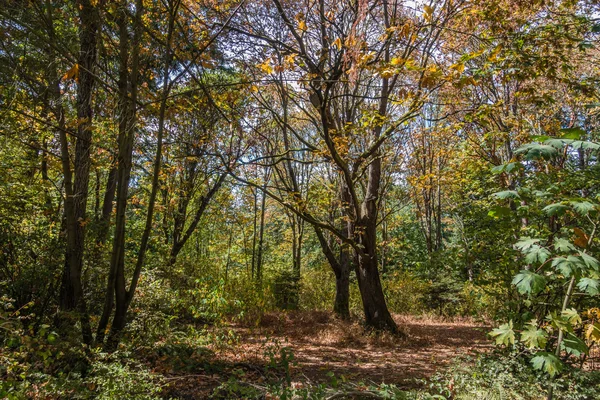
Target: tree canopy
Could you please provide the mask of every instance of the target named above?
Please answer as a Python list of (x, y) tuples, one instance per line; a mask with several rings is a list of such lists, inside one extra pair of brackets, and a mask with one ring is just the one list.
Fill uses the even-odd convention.
[[(259, 321), (276, 310), (329, 311), (346, 324), (359, 319), (367, 331), (411, 342), (411, 334), (397, 314), (472, 318), (495, 326), (488, 337), (532, 372), (546, 397), (561, 396), (561, 380), (588, 364), (600, 342), (600, 258), (598, 226), (600, 222), (600, 8), (596, 1), (444, 0), (248, 0), (234, 1), (147, 0), (3, 1), (0, 10), (0, 219), (0, 341), (9, 367), (0, 369), (2, 397), (32, 396), (35, 368), (50, 376), (75, 371), (82, 376), (102, 376), (95, 368), (125, 364), (109, 360), (124, 349), (149, 348), (183, 330), (203, 325), (204, 333), (237, 321)], [(280, 398), (294, 398), (289, 365), (293, 357), (283, 349), (276, 354), (286, 373)], [(81, 365), (63, 365), (58, 359), (65, 344), (78, 349)], [(92, 397), (129, 398), (129, 394), (105, 394), (102, 383), (87, 383)], [(150, 383), (144, 394), (166, 395)], [(381, 385), (368, 393), (384, 398)], [(203, 337), (213, 345), (222, 339)]]

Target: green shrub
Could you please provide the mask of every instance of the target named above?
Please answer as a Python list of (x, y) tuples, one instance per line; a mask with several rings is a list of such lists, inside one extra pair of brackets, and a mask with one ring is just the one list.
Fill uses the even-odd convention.
[(485, 320), (495, 320), (504, 317), (506, 313), (506, 300), (509, 296), (506, 286), (495, 284), (486, 284), (480, 285), (468, 281), (464, 283), (460, 296), (462, 300), (459, 306), (459, 314), (465, 316), (470, 316)]
[(330, 267), (326, 265), (322, 265), (317, 268), (312, 268), (303, 270), (300, 282), (299, 301), (299, 307), (303, 310), (311, 310), (328, 311), (333, 309), (333, 304), (335, 296), (335, 277)]
[(425, 296), (430, 285), (424, 281), (420, 280), (415, 276), (409, 272), (403, 271), (396, 271), (386, 275), (383, 281), (384, 291), (388, 306), (391, 312), (407, 314), (413, 314), (422, 313), (425, 306)]
[(275, 277), (272, 284), (272, 289), (276, 307), (283, 310), (294, 310), (298, 308), (299, 303), (300, 277), (291, 271), (281, 271)]
[[(92, 363), (90, 374), (85, 380), (85, 385), (90, 389), (91, 393), (90, 397), (85, 396), (81, 398), (94, 398), (100, 400), (129, 399), (134, 400), (151, 400), (160, 398), (161, 384), (159, 377), (151, 373), (139, 364), (130, 363), (130, 355), (114, 353), (113, 355), (100, 354), (96, 360)], [(128, 360), (126, 364), (124, 360)]]
[[(468, 358), (460, 359), (446, 372), (434, 375), (429, 382), (429, 388), (432, 393), (441, 394), (448, 398), (460, 400), (546, 400), (549, 377), (538, 371), (533, 370), (527, 357), (515, 354), (509, 355), (497, 353), (478, 356), (475, 360)], [(600, 371), (589, 372), (573, 368), (567, 368), (553, 382), (555, 398), (563, 400), (591, 400), (600, 398)]]

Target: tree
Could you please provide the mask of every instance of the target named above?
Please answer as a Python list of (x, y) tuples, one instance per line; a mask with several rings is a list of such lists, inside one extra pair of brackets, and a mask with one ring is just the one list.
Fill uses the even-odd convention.
[[(440, 84), (441, 71), (431, 63), (433, 50), (439, 42), (445, 24), (461, 10), (461, 3), (443, 3), (427, 6), (421, 15), (395, 2), (345, 4), (340, 8), (323, 0), (315, 4), (315, 12), (308, 6), (274, 1), (275, 10), (261, 10), (261, 21), (256, 21), (250, 13), (231, 30), (239, 42), (269, 51), (259, 66), (268, 80), (280, 73), (285, 77), (282, 81), (299, 81), (298, 90), (286, 89), (291, 102), (313, 127), (310, 139), (299, 136), (283, 117), (277, 116), (312, 155), (315, 161), (331, 163), (339, 175), (340, 191), (347, 200), (343, 210), (349, 224), (348, 233), (323, 221), (305, 205), (307, 200), (290, 202), (275, 196), (285, 206), (318, 228), (328, 230), (353, 249), (357, 275), (367, 323), (374, 327), (396, 331), (396, 326), (386, 307), (379, 276), (377, 250), (378, 200), (381, 194), (382, 165), (380, 155), (381, 146), (402, 127), (405, 122), (415, 117), (425, 97)], [(391, 96), (402, 104), (394, 107), (390, 103)], [(246, 28), (249, 23), (253, 24), (253, 30)], [(247, 57), (257, 57), (255, 51)], [(333, 22), (336, 15), (339, 22)]]

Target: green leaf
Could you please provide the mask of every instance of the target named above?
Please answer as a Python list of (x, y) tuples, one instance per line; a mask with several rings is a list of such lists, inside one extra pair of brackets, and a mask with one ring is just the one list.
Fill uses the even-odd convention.
[(573, 140), (552, 138), (545, 141), (544, 144), (552, 147), (558, 150), (560, 150), (564, 148), (564, 146), (570, 144)]
[(511, 208), (501, 206), (493, 206), (488, 213), (488, 216), (495, 218), (498, 218), (510, 215), (512, 212)]
[(571, 333), (566, 333), (561, 344), (561, 349), (577, 357), (581, 356), (583, 354), (588, 354), (589, 350), (587, 345), (580, 339)]
[(540, 239), (538, 239), (527, 237), (522, 237), (515, 245), (515, 247), (520, 250), (524, 252), (528, 250), (534, 245), (540, 241)]
[(547, 140), (551, 139), (551, 137), (547, 135), (532, 135), (531, 138), (533, 141), (538, 142), (544, 142)]
[(600, 281), (596, 279), (588, 278), (583, 278), (578, 282), (577, 287), (581, 290), (592, 296), (594, 296), (600, 294)]
[(554, 243), (554, 248), (558, 251), (562, 252), (566, 252), (577, 251), (576, 247), (567, 240), (562, 238), (555, 238)]
[(515, 154), (523, 154), (526, 160), (532, 160), (543, 159), (548, 160), (552, 158), (558, 154), (557, 149), (550, 145), (542, 144), (531, 143), (520, 146), (515, 152)]
[(516, 198), (520, 198), (520, 196), (517, 191), (511, 190), (506, 190), (508, 191), (503, 191), (492, 194), (499, 199)]
[(565, 310), (561, 312), (561, 317), (565, 319), (568, 323), (574, 326), (582, 322), (581, 318), (578, 313), (576, 309), (572, 308)]
[(513, 325), (512, 321), (508, 321), (510, 322), (502, 325), (498, 328), (493, 329), (489, 334), (491, 337), (495, 338), (496, 345), (505, 345), (514, 344), (515, 340), (515, 334), (513, 330)]
[(529, 348), (545, 348), (547, 341), (548, 334), (543, 330), (537, 328), (537, 324), (536, 320), (534, 320), (527, 324), (527, 328), (521, 332), (521, 341)]
[(585, 136), (586, 135), (586, 131), (579, 127), (575, 127), (577, 128), (567, 128), (559, 130), (562, 132), (561, 138), (566, 139), (578, 140)]
[(523, 167), (523, 165), (519, 162), (513, 162), (506, 164), (505, 172), (509, 173), (516, 169), (522, 169)]
[(588, 149), (592, 150), (597, 151), (600, 149), (600, 144), (592, 142), (586, 141), (582, 141), (578, 140), (572, 142), (571, 145), (574, 149)]
[(598, 204), (592, 203), (588, 201), (571, 201), (570, 203), (575, 211), (579, 214), (583, 216), (587, 216), (590, 212), (594, 211), (598, 208)]
[(543, 210), (547, 215), (552, 216), (559, 216), (564, 215), (568, 208), (567, 206), (559, 203), (554, 203), (556, 204), (551, 204), (543, 208)]
[(552, 377), (553, 377), (562, 370), (563, 367), (561, 361), (553, 354), (546, 352), (539, 352), (532, 358), (531, 362), (534, 368), (538, 370), (543, 371), (547, 373)]
[(550, 257), (550, 252), (546, 249), (542, 247), (537, 245), (533, 245), (528, 251), (526, 255), (526, 261), (529, 265), (538, 262), (543, 263)]
[(518, 274), (516, 275), (512, 281), (512, 284), (516, 286), (520, 294), (535, 294), (539, 292), (544, 289), (546, 283), (546, 279), (542, 276), (531, 271), (527, 270), (523, 270)]
[(491, 168), (491, 172), (496, 175), (500, 174), (504, 172), (509, 173), (516, 169), (520, 169), (524, 167), (523, 166), (520, 162), (509, 162), (511, 163), (502, 164)]
[(562, 257), (558, 257), (554, 259), (552, 263), (552, 267), (556, 268), (558, 271), (566, 277), (570, 277), (574, 271), (581, 268), (583, 264), (579, 258), (575, 256), (570, 255), (566, 258)]
[(595, 270), (598, 271), (600, 266), (600, 262), (595, 258), (591, 256), (586, 253), (580, 253), (580, 256), (586, 266)]
[(47, 338), (48, 344), (49, 342), (51, 344), (55, 342), (58, 336), (55, 332), (52, 332), (48, 334)]
[(502, 165), (495, 166), (491, 168), (491, 172), (496, 175), (500, 174), (503, 172), (504, 172), (506, 165), (504, 164), (500, 164)]

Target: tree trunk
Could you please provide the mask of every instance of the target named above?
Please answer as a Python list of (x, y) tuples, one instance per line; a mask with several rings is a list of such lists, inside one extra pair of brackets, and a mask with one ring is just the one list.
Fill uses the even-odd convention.
[(109, 232), (110, 220), (113, 209), (113, 202), (115, 197), (117, 173), (117, 168), (113, 166), (109, 171), (103, 201), (101, 214), (99, 218), (99, 222), (100, 226), (97, 239), (98, 245), (103, 245), (106, 241)]
[(336, 289), (334, 305), (334, 312), (342, 319), (350, 319), (349, 302), (349, 288), (350, 266), (350, 258), (346, 256), (346, 260), (341, 260), (340, 264), (341, 268), (340, 273), (336, 275)]
[[(170, 73), (173, 54), (172, 39), (179, 1), (175, 1), (175, 4), (169, 3), (169, 19), (163, 68), (162, 83), (162, 89), (157, 132), (157, 145), (153, 167), (151, 192), (149, 198), (145, 226), (141, 236), (137, 259), (128, 290), (126, 286), (124, 259), (124, 249), (120, 249), (119, 262), (115, 264), (116, 268), (115, 285), (115, 314), (105, 348), (108, 351), (115, 351), (120, 340), (127, 321), (127, 313), (134, 296), (144, 264), (153, 225), (155, 204), (160, 184), (159, 179), (162, 163), (163, 138), (165, 129), (165, 120), (168, 96), (171, 88)], [(142, 23), (143, 0), (136, 0), (134, 47), (132, 66), (131, 97), (132, 123), (130, 132), (132, 136), (135, 120), (135, 113), (137, 90), (137, 76), (139, 52), (139, 43), (141, 39)], [(128, 157), (131, 157), (131, 149), (129, 149)], [(120, 247), (124, 246), (124, 237)]]
[(293, 213), (289, 217), (291, 223), (292, 235), (292, 262), (293, 272), (295, 277), (300, 278), (301, 276), (302, 250), (303, 241), (304, 233), (304, 221)]
[(251, 276), (254, 280), (256, 271), (256, 252), (257, 238), (258, 216), (258, 188), (253, 188), (253, 201), (254, 199), (253, 208), (253, 229), (252, 244), (251, 267)]
[[(355, 268), (364, 310), (366, 324), (378, 330), (387, 330), (397, 334), (399, 331), (388, 310), (383, 292), (378, 268), (377, 245), (377, 228), (378, 202), (381, 179), (381, 159), (377, 154), (369, 166), (368, 171), (368, 180), (365, 198), (356, 212), (357, 220), (356, 225), (350, 230), (357, 245), (355, 249)], [(382, 101), (379, 112), (383, 116), (387, 107), (385, 101), (387, 94), (387, 80), (384, 79), (384, 84), (382, 90)], [(375, 129), (375, 138), (378, 138), (381, 132), (381, 125)]]
[[(260, 286), (262, 283), (262, 268), (264, 248), (264, 229), (265, 221), (266, 199), (266, 195), (263, 191), (261, 198), (260, 217), (259, 233), (256, 265), (256, 271), (255, 269), (256, 276), (256, 280)], [(266, 181), (264, 185), (266, 188)]]
[[(84, 295), (81, 275), (83, 266), (84, 250), (86, 231), (86, 213), (91, 159), (90, 152), (92, 137), (92, 96), (95, 80), (94, 74), (97, 52), (97, 38), (99, 26), (99, 13), (90, 0), (78, 0), (80, 24), (79, 33), (80, 47), (78, 59), (77, 112), (77, 138), (75, 146), (75, 155), (72, 188), (72, 193), (66, 193), (65, 208), (67, 220), (67, 246), (65, 268), (64, 274), (68, 276), (69, 283), (60, 290), (63, 297), (59, 303), (64, 306), (74, 305), (79, 315), (84, 343), (90, 344), (92, 340), (91, 328)], [(71, 182), (67, 182), (67, 174), (71, 179), (68, 143), (65, 131), (61, 135), (61, 148), (63, 160), (63, 170), (65, 174), (65, 187), (70, 186)], [(63, 284), (68, 279), (63, 276)]]
[[(136, 30), (133, 47), (131, 68), (132, 72), (130, 77), (129, 70), (129, 39), (127, 9), (127, 4), (122, 2), (118, 11), (117, 22), (119, 29), (119, 52), (120, 58), (119, 83), (119, 127), (116, 181), (116, 206), (115, 229), (105, 296), (103, 311), (97, 328), (96, 343), (103, 344), (110, 316), (115, 303), (115, 295), (118, 302), (124, 300), (125, 294), (116, 287), (120, 284), (125, 285), (124, 280), (126, 215), (128, 192), (131, 176), (132, 158), (135, 124), (135, 113), (137, 93), (137, 63), (139, 51), (139, 29), (141, 10), (141, 5), (138, 0), (136, 16)], [(118, 313), (127, 313), (118, 307), (115, 313), (115, 321)], [(115, 329), (114, 320), (110, 331)], [(110, 347), (107, 342), (106, 350)], [(108, 203), (104, 205), (108, 209)]]
[(341, 319), (347, 319), (350, 317), (349, 306), (349, 286), (350, 264), (349, 249), (345, 248), (342, 246), (340, 252), (340, 261), (337, 260), (330, 246), (321, 229), (315, 226), (314, 229), (324, 254), (334, 273), (336, 278), (336, 292), (333, 310)]
[(376, 255), (367, 253), (361, 251), (356, 256), (356, 262), (355, 269), (357, 276), (364, 312), (366, 325), (379, 330), (386, 330), (395, 333), (399, 333), (397, 326), (387, 308), (379, 275)]
[[(193, 219), (184, 233), (185, 217), (187, 214), (187, 208), (190, 201), (190, 198), (182, 200), (178, 212), (180, 221), (175, 221), (173, 233), (173, 243), (171, 247), (170, 255), (168, 263), (170, 267), (176, 263), (177, 257), (179, 253), (195, 231), (201, 219), (213, 198), (219, 190), (227, 177), (227, 173), (221, 173), (206, 195), (201, 197), (199, 204)], [(192, 189), (188, 194), (191, 196)]]

